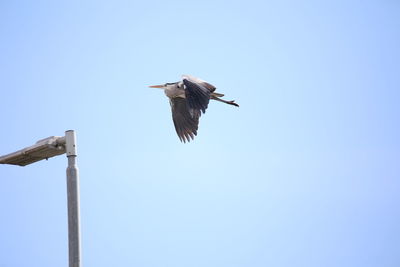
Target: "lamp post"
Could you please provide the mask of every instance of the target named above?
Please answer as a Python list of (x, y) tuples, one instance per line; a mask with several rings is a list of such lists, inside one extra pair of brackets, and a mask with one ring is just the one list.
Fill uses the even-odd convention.
[(46, 159), (66, 153), (68, 160), (68, 166), (66, 171), (67, 177), (67, 193), (68, 215), (68, 231), (69, 253), (69, 267), (81, 267), (80, 252), (80, 236), (79, 213), (79, 178), (76, 160), (77, 155), (76, 136), (74, 130), (68, 130), (63, 137), (52, 136), (38, 141), (34, 145), (0, 157), (0, 164), (7, 164), (25, 166), (41, 160)]

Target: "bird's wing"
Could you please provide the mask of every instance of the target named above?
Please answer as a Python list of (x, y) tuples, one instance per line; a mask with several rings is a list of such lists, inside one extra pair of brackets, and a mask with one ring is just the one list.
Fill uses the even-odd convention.
[(172, 116), (175, 128), (178, 135), (181, 141), (186, 142), (187, 140), (189, 143), (191, 138), (193, 140), (195, 135), (197, 135), (198, 125), (199, 123), (200, 111), (196, 110), (192, 110), (188, 107), (186, 99), (178, 97), (170, 98), (170, 103), (172, 112)]
[(204, 113), (208, 106), (210, 100), (210, 96), (211, 92), (205, 87), (202, 84), (191, 81), (193, 80), (183, 79), (183, 81), (185, 88), (185, 95), (187, 102), (189, 108), (191, 109), (200, 111), (200, 110)]
[(182, 79), (185, 80), (185, 79), (190, 81), (196, 83), (200, 84), (206, 88), (211, 92), (214, 92), (216, 89), (217, 88), (213, 85), (199, 78), (189, 75), (182, 75)]

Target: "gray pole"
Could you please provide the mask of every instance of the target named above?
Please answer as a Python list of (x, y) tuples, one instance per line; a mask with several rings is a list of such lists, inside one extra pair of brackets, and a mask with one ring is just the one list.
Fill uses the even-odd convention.
[(74, 130), (70, 130), (65, 132), (66, 142), (66, 152), (68, 160), (67, 175), (67, 188), (68, 210), (68, 230), (69, 252), (69, 267), (81, 267), (80, 260), (80, 236), (79, 213), (79, 180), (78, 169), (76, 163), (77, 150), (76, 149), (76, 138)]

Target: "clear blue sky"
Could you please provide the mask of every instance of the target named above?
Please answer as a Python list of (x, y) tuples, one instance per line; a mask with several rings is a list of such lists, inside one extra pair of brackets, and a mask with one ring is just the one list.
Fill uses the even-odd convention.
[[(0, 111), (1, 117), (0, 154), (7, 154), (51, 135), (63, 135), (65, 130), (73, 129), (77, 131), (81, 189), (81, 211), (83, 266), (200, 267), (322, 267), (400, 267), (400, 90), (400, 4), (397, 0), (363, 1), (249, 1), (1, 1), (0, 6)], [(0, 165), (0, 267), (67, 266), (67, 237), (65, 155), (25, 167)], [(215, 84), (228, 100), (235, 99), (242, 107), (236, 108), (213, 101), (201, 120), (198, 137), (189, 144), (181, 144), (173, 127), (168, 100), (160, 90), (147, 88), (148, 85), (177, 81), (182, 74), (192, 74)]]

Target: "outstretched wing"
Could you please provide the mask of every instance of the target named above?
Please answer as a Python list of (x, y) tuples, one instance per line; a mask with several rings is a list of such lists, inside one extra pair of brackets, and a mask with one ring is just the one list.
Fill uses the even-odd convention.
[(192, 81), (192, 82), (200, 84), (206, 88), (211, 92), (214, 92), (216, 89), (217, 88), (213, 85), (199, 78), (189, 75), (182, 75), (182, 79), (184, 80), (184, 79)]
[(209, 89), (208, 89), (200, 83), (184, 78), (183, 81), (185, 88), (185, 95), (187, 102), (189, 108), (195, 110), (202, 111), (204, 114), (209, 104), (211, 93)]
[(194, 139), (197, 134), (198, 127), (200, 114), (200, 110), (194, 110), (189, 108), (186, 99), (178, 97), (170, 98), (170, 102), (173, 120), (176, 131), (181, 141), (186, 142), (186, 141), (190, 142), (190, 139)]

